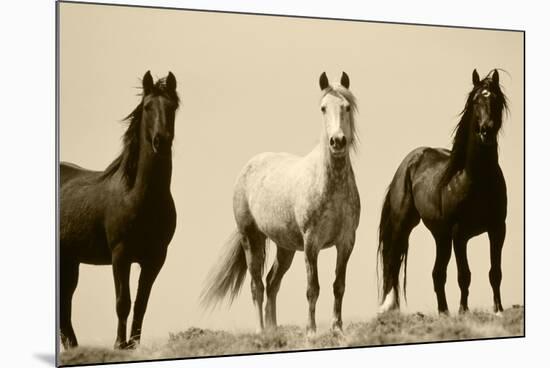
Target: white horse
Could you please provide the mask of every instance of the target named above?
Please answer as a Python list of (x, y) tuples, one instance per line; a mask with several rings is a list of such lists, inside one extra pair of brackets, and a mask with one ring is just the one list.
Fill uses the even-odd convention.
[(276, 328), (276, 299), (282, 278), (291, 265), (296, 250), (304, 251), (307, 274), (307, 298), (309, 305), (308, 336), (316, 332), (315, 310), (319, 292), (317, 261), (319, 250), (334, 246), (338, 249), (334, 285), (334, 304), (332, 328), (342, 332), (342, 320), (341, 313), (347, 263), (354, 246), (356, 230), (360, 215), (360, 201), (350, 160), (350, 151), (356, 143), (354, 115), (356, 111), (356, 101), (349, 89), (349, 77), (344, 71), (339, 85), (330, 86), (325, 72), (321, 75), (319, 81), (322, 92), (320, 108), (324, 123), (319, 144), (304, 158), (285, 153), (264, 153), (256, 156), (247, 163), (236, 181), (233, 198), (233, 207), (237, 228), (226, 244), (227, 252), (214, 269), (202, 296), (204, 304), (214, 304), (229, 295), (231, 301), (238, 294), (248, 269), (251, 276), (251, 292), (256, 314), (258, 333), (264, 329), (262, 308), (264, 296), (263, 271), (265, 260), (266, 238), (271, 239), (277, 246), (276, 258), (266, 280), (265, 327)]

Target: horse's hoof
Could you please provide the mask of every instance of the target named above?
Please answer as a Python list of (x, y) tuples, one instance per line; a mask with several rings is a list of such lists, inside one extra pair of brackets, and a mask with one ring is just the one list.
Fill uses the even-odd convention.
[(73, 349), (78, 347), (78, 343), (75, 336), (74, 338), (66, 337), (62, 332), (61, 334), (61, 343), (65, 351)]
[(139, 341), (132, 340), (128, 342), (124, 348), (126, 350), (135, 350), (139, 345)]
[(459, 315), (463, 315), (471, 313), (469, 312), (471, 311), (467, 308), (460, 307), (459, 310)]
[(343, 333), (343, 329), (341, 325), (333, 325), (331, 328), (332, 331), (335, 332)]
[(63, 349), (66, 351), (68, 351), (74, 349), (78, 347), (78, 344), (76, 343), (63, 343), (65, 344), (61, 344), (63, 345)]
[(394, 312), (399, 313), (400, 311), (399, 307), (394, 305), (382, 305), (378, 308), (377, 313), (378, 315), (382, 315), (382, 314)]
[(116, 343), (115, 341), (114, 348), (116, 350), (123, 350), (127, 349), (128, 343), (124, 341), (123, 342), (117, 341)]
[(344, 337), (345, 335), (345, 334), (342, 328), (339, 327), (335, 328), (333, 327), (331, 330), (334, 336), (339, 337)]
[(377, 311), (377, 315), (380, 315), (388, 313), (392, 311), (394, 311), (397, 309), (393, 309), (387, 308), (379, 307)]
[(497, 311), (494, 315), (499, 318), (502, 318), (504, 316), (502, 311)]
[(377, 313), (378, 314), (383, 314), (392, 311), (399, 311), (399, 305), (397, 295), (394, 289), (392, 289), (385, 297), (382, 303), (379, 307)]
[(382, 314), (394, 312), (399, 313), (400, 311), (400, 309), (398, 305), (392, 304), (383, 304), (378, 308), (377, 313), (378, 315)]
[(306, 338), (309, 339), (315, 338), (317, 334), (316, 329), (308, 328), (306, 332)]
[(334, 321), (331, 328), (332, 332), (334, 332), (338, 334), (343, 335), (343, 325), (341, 321)]

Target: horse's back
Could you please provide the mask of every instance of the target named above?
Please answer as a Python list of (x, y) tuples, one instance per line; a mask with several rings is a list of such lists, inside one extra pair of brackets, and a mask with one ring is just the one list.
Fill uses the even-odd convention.
[(100, 172), (88, 170), (72, 163), (60, 162), (60, 249), (63, 259), (77, 259), (81, 262), (95, 264), (108, 264), (110, 259), (110, 253), (106, 245), (105, 233), (102, 227), (102, 216), (104, 205), (103, 194), (106, 188), (96, 180)]
[(396, 171), (388, 190), (388, 196), (390, 205), (396, 213), (407, 212), (413, 204), (420, 213), (436, 213), (439, 202), (437, 191), (438, 183), (449, 159), (450, 155), (450, 151), (442, 148), (435, 148), (423, 146), (412, 150), (404, 158)]
[(403, 163), (409, 166), (415, 166), (416, 169), (420, 169), (422, 167), (436, 163), (440, 161), (444, 161), (450, 158), (450, 152), (448, 149), (423, 146), (414, 149), (403, 159)]
[(248, 161), (241, 173), (241, 177), (243, 174), (249, 176), (266, 174), (270, 172), (282, 170), (288, 170), (289, 167), (297, 162), (301, 158), (293, 154), (285, 153), (264, 152), (253, 157)]
[(415, 181), (419, 179), (423, 179), (430, 178), (434, 179), (439, 177), (450, 157), (450, 151), (443, 148), (435, 148), (423, 146), (412, 150), (402, 161), (394, 175), (393, 182), (405, 180)]
[(90, 170), (85, 169), (75, 164), (67, 162), (60, 162), (60, 185), (63, 186), (64, 184), (77, 177), (96, 173)]
[(287, 177), (292, 177), (292, 171), (296, 164), (300, 159), (300, 157), (286, 153), (280, 153), (266, 152), (257, 155), (248, 161), (238, 176), (235, 186), (235, 193), (242, 191), (253, 191), (257, 188), (262, 187), (275, 187), (281, 185), (283, 186), (288, 183)]

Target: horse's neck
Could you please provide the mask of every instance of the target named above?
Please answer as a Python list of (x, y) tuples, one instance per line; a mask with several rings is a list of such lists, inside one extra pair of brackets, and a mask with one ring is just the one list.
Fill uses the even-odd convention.
[(145, 200), (154, 197), (162, 196), (169, 192), (170, 188), (172, 166), (171, 157), (158, 158), (147, 144), (141, 144), (139, 152), (139, 156), (134, 184), (130, 190), (129, 194), (137, 200)]
[(322, 139), (318, 146), (313, 151), (317, 156), (316, 162), (317, 166), (318, 179), (317, 184), (319, 185), (322, 192), (331, 191), (335, 188), (342, 188), (346, 187), (341, 182), (347, 181), (352, 169), (351, 168), (349, 153), (345, 156), (339, 159), (332, 157), (329, 151), (328, 145)]
[(473, 179), (482, 179), (493, 174), (498, 167), (498, 149), (496, 145), (485, 147), (473, 142), (469, 144), (466, 155), (464, 169), (468, 176)]

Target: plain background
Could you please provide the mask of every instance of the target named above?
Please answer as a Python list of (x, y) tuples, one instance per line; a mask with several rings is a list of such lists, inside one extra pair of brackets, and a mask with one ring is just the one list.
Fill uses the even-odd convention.
[[(146, 69), (162, 77), (170, 70), (176, 75), (182, 106), (176, 117), (171, 189), (178, 213), (177, 228), (164, 266), (155, 283), (144, 322), (143, 344), (166, 339), (168, 334), (196, 326), (216, 329), (253, 330), (255, 325), (248, 278), (242, 292), (230, 309), (223, 305), (209, 314), (198, 302), (205, 278), (224, 250), (225, 240), (235, 227), (232, 206), (233, 185), (240, 170), (252, 156), (265, 151), (281, 151), (304, 155), (315, 146), (323, 126), (319, 103), (318, 77), (325, 69), (330, 79), (339, 80), (342, 69), (347, 72), (360, 109), (356, 119), (360, 144), (352, 159), (361, 201), (361, 219), (347, 273), (343, 312), (344, 323), (372, 319), (378, 307), (376, 276), (377, 233), (384, 194), (400, 162), (415, 146), (451, 146), (451, 136), (472, 85), (471, 71), (476, 67), (483, 76), (496, 66), (505, 70), (500, 78), (511, 107), (499, 140), (500, 162), (507, 183), (508, 199), (507, 235), (504, 246), (502, 295), (505, 308), (523, 303), (523, 33), (243, 15), (74, 4), (63, 3), (60, 9), (60, 159), (94, 170), (104, 170), (119, 152), (126, 125), (119, 122), (138, 102), (136, 86)], [(81, 345), (111, 345), (116, 325), (115, 298), (111, 267), (81, 265), (79, 283), (73, 298), (73, 324)], [(435, 242), (427, 229), (420, 225), (411, 235), (408, 265), (408, 301), (403, 311), (436, 313), (436, 300), (431, 276), (435, 255)], [(304, 253), (298, 251), (289, 272), (285, 275), (277, 301), (278, 323), (305, 326), (307, 311)], [(468, 242), (468, 255), (472, 278), (469, 307), (489, 310), (492, 306), (492, 290), (487, 276), (490, 267), (488, 238), (485, 234)], [(328, 329), (332, 316), (335, 248), (321, 252), (318, 264), (321, 292), (317, 305), (317, 319), (321, 331)], [(459, 295), (454, 256), (448, 270), (447, 296), (452, 313), (458, 310)], [(131, 280), (131, 294), (135, 296), (139, 267), (134, 265)], [(271, 244), (267, 263), (270, 268), (276, 251)]]
[[(54, 184), (53, 180), (54, 154), (53, 86), (54, 82), (53, 35), (53, 3), (39, 2), (21, 2), (18, 14), (10, 7), (4, 11), (2, 44), (8, 46), (2, 57), (4, 80), (2, 92), (5, 128), (2, 153), (5, 176), (2, 185), (3, 220), (2, 243), (4, 254), (2, 273), (4, 293), (2, 310), (3, 344), (8, 352), (6, 364), (28, 366), (53, 361), (54, 315), (53, 251), (54, 241)], [(543, 10), (517, 4), (508, 6), (493, 2), (450, 5), (424, 2), (369, 6), (343, 2), (330, 6), (285, 2), (252, 6), (237, 2), (228, 3), (204, 2), (161, 2), (167, 5), (250, 11), (373, 19), (527, 29), (527, 39), (527, 185), (527, 338), (519, 340), (447, 344), (295, 354), (202, 360), (167, 363), (163, 366), (250, 366), (261, 363), (268, 366), (313, 364), (332, 365), (344, 360), (351, 365), (382, 364), (390, 358), (393, 365), (422, 360), (425, 365), (439, 365), (441, 358), (451, 366), (496, 363), (506, 366), (522, 365), (527, 358), (536, 359), (544, 347), (547, 326), (546, 307), (548, 300), (543, 281), (547, 257), (545, 230), (547, 199), (542, 195), (548, 182), (545, 159), (547, 155), (545, 109), (547, 78), (544, 68), (548, 65), (547, 51), (544, 47), (546, 36)]]

